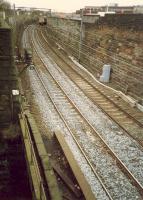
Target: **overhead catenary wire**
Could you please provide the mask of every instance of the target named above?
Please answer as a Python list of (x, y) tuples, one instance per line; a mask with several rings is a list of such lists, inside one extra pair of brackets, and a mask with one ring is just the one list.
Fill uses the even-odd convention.
[[(81, 54), (85, 55), (83, 56), (88, 56), (89, 61), (91, 62), (89, 63), (93, 65), (93, 67), (95, 66), (94, 70), (98, 73), (101, 72), (102, 66), (106, 63), (98, 59), (94, 58), (92, 58), (92, 61), (89, 56), (90, 55), (88, 55), (85, 53), (81, 52)], [(60, 42), (57, 37), (54, 37), (53, 39), (53, 35), (49, 38), (55, 43), (56, 40), (59, 45), (59, 41), (60, 43), (61, 45), (65, 46), (74, 50), (74, 54), (72, 51), (71, 53), (74, 57), (78, 59), (78, 52), (77, 48), (76, 48), (72, 46), (70, 45), (72, 44), (68, 44), (64, 42), (61, 42), (61, 39)], [(136, 82), (138, 82), (140, 81), (133, 76), (132, 79), (133, 80)], [(87, 65), (87, 64), (86, 62), (82, 60), (82, 64)], [(49, 36), (49, 33), (47, 32), (48, 35), (46, 36)]]
[[(60, 41), (60, 45), (61, 44), (65, 46), (68, 46), (74, 50), (78, 53), (78, 49), (74, 47), (73, 48), (73, 44), (72, 46), (70, 42), (70, 44), (66, 44), (66, 43)], [(104, 62), (99, 59), (93, 58), (91, 59), (99, 62), (102, 64), (106, 64)], [(59, 43), (59, 41), (56, 36), (55, 38), (52, 34), (52, 37), (49, 39), (52, 39), (55, 43), (55, 40), (56, 38)], [(84, 56), (89, 56), (89, 54), (87, 53), (83, 53), (81, 50), (81, 54), (86, 55)], [(54, 37), (55, 39), (51, 38)], [(76, 56), (77, 58), (77, 53)]]
[[(109, 39), (112, 37), (112, 41), (112, 43), (117, 43), (121, 42), (126, 43), (126, 45), (133, 47), (135, 46), (133, 45), (137, 44), (133, 41), (128, 41), (124, 39), (117, 39), (113, 38), (112, 36), (109, 32), (108, 34), (107, 32), (103, 34), (104, 33), (101, 34), (100, 32), (100, 36), (96, 33), (91, 33), (90, 31), (86, 31), (86, 29), (84, 32), (93, 36), (96, 36), (96, 38), (101, 38), (101, 36), (104, 37), (102, 36), (107, 37), (105, 36), (111, 37)], [(70, 32), (65, 29), (63, 29), (60, 28), (60, 29), (68, 32)], [(136, 39), (136, 41), (137, 39), (140, 44), (140, 39), (139, 41), (137, 37)], [(88, 37), (93, 39), (93, 37), (89, 36)], [(73, 32), (74, 35), (79, 35), (77, 34), (76, 34)], [(57, 28), (57, 26), (53, 27), (55, 26), (52, 27)]]
[[(108, 53), (102, 52), (101, 51), (91, 47), (87, 45), (83, 42), (82, 41), (82, 46), (84, 46), (94, 51), (102, 54), (106, 56), (115, 61), (118, 61), (129, 66), (130, 67), (136, 68), (136, 70), (139, 70), (139, 67), (132, 64), (126, 61), (121, 59), (122, 58), (117, 58), (120, 57), (116, 54), (115, 53), (114, 51), (114, 59), (113, 56), (109, 55)], [(78, 43), (79, 43), (79, 40), (77, 40), (73, 39)], [(107, 51), (109, 51), (107, 49), (103, 48), (101, 49), (103, 49)], [(64, 37), (69, 37), (66, 35), (68, 34), (64, 35)], [(58, 31), (61, 35), (60, 29)], [(47, 26), (50, 28), (53, 28), (51, 27)]]
[[(103, 52), (101, 52), (91, 47), (90, 47), (83, 43), (82, 45), (94, 51), (104, 55), (105, 56), (106, 56), (111, 59), (110, 62), (111, 63), (115, 64), (114, 65), (114, 66), (121, 67), (118, 63), (117, 65), (117, 62), (120, 62), (124, 64), (124, 65), (129, 67), (132, 72), (133, 70), (133, 73), (140, 75), (139, 73), (143, 71), (142, 70), (141, 67), (139, 70), (139, 67), (128, 63), (128, 62), (121, 60), (119, 60), (118, 57), (117, 59), (115, 54), (114, 57), (107, 54)], [(85, 55), (86, 57), (91, 56), (88, 52), (90, 51), (87, 51)], [(106, 63), (108, 61), (103, 62), (103, 57), (99, 59), (102, 63)], [(67, 35), (67, 34), (65, 35), (64, 33), (63, 37), (64, 35), (64, 39), (69, 37)], [(78, 43), (79, 43), (79, 40), (71, 39), (73, 40)], [(61, 35), (62, 35), (60, 31), (58, 29), (58, 31), (60, 34)], [(82, 48), (81, 52), (82, 51), (83, 54), (83, 50), (86, 50)], [(50, 26), (49, 28), (52, 30), (52, 29)], [(94, 59), (94, 58), (95, 57), (91, 58)], [(101, 60), (102, 58), (102, 62)], [(111, 61), (112, 59), (112, 63)]]
[[(93, 63), (94, 62), (91, 62), (91, 56), (90, 58), (91, 55), (86, 52), (87, 53), (83, 53), (82, 51), (82, 54), (87, 58), (88, 58), (91, 64), (94, 63), (92, 64), (97, 67), (97, 62)], [(69, 45), (65, 43), (60, 42), (62, 41), (60, 40), (61, 41), (57, 40), (57, 37), (54, 38), (58, 41), (57, 42), (63, 43), (62, 44), (62, 45), (66, 46), (70, 46), (68, 47), (71, 48), (75, 50), (76, 52), (77, 50), (77, 49), (73, 47), (71, 47), (71, 43), (69, 43)], [(92, 61), (97, 61), (98, 60), (98, 62), (103, 63), (101, 64), (105, 64), (107, 62), (103, 62), (101, 59), (97, 58), (99, 59), (96, 59), (93, 57), (92, 56)], [(114, 66), (121, 67), (115, 63), (114, 62)], [(137, 71), (132, 71), (136, 74), (139, 74), (140, 75)], [(75, 56), (77, 59), (77, 54)], [(134, 77), (132, 78), (136, 80)], [(87, 64), (86, 62), (85, 64)], [(130, 70), (132, 70), (131, 68)], [(53, 38), (53, 35), (52, 36)]]

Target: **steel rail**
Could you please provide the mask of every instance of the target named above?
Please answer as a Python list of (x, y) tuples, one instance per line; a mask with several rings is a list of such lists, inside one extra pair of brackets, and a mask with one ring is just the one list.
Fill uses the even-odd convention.
[[(25, 138), (28, 138), (28, 142), (30, 146), (31, 150), (31, 163), (34, 163), (35, 168), (34, 166), (33, 171), (34, 169), (35, 173), (37, 179), (37, 183), (39, 180), (40, 194), (40, 199), (42, 199), (46, 200), (47, 198), (45, 189), (44, 184), (43, 177), (41, 176), (39, 164), (37, 158), (37, 156), (34, 145), (34, 141), (33, 141), (30, 133), (30, 129), (28, 125), (28, 119), (27, 119), (25, 114), (22, 115), (24, 121), (25, 127)], [(28, 34), (28, 30), (26, 29), (23, 43), (25, 44), (26, 47), (26, 34)], [(35, 189), (35, 193), (37, 192)], [(23, 110), (22, 111), (23, 113)]]
[[(114, 61), (116, 61), (124, 63), (129, 66), (132, 67), (136, 67), (138, 70), (138, 67), (133, 65), (133, 64), (130, 63), (124, 60), (117, 56), (119, 55), (116, 54), (116, 57), (118, 57), (113, 59), (111, 55), (100, 51), (101, 50), (98, 50), (89, 46), (84, 43), (83, 42), (83, 46), (84, 46), (94, 51), (102, 54), (112, 59), (114, 63)], [(79, 40), (72, 39), (75, 40), (78, 44), (79, 42)], [(64, 34), (59, 31), (57, 31), (61, 33), (59, 34)], [(49, 29), (53, 29), (51, 28), (48, 26)], [(69, 37), (65, 35), (63, 35), (66, 37)]]
[[(65, 61), (62, 57), (57, 54), (57, 52), (52, 48), (54, 47), (50, 47), (54, 53), (55, 53), (57, 57), (63, 61), (61, 62), (64, 62), (70, 69), (71, 70), (75, 73), (79, 75), (79, 77), (89, 84), (90, 86), (98, 92), (109, 101), (117, 108), (126, 115), (128, 115), (126, 116), (134, 122), (137, 123), (138, 126), (140, 126), (140, 128), (143, 128), (143, 124), (140, 122), (135, 118), (127, 112), (124, 110), (111, 99), (108, 97), (99, 89), (91, 83), (84, 77), (80, 74), (70, 65), (66, 62)], [(118, 122), (113, 118), (115, 117), (113, 117), (98, 104), (93, 98), (89, 97), (93, 103), (107, 115), (111, 120), (117, 122), (115, 123), (124, 130), (127, 135), (131, 137), (131, 139), (136, 140), (139, 144), (141, 147), (142, 149), (143, 147), (143, 142), (138, 139), (129, 133), (129, 131), (128, 131)], [(84, 94), (88, 96), (84, 90), (80, 88), (76, 82), (72, 79), (69, 77), (70, 80), (74, 81), (74, 82), (77, 86), (77, 87), (81, 89)], [(45, 37), (43, 36), (45, 35), (42, 35), (47, 44), (49, 45)], [(64, 73), (68, 76), (69, 76), (67, 72), (64, 69)], [(58, 63), (55, 59), (55, 61), (58, 66)], [(72, 69), (70, 68), (72, 67)]]
[[(88, 119), (86, 119), (79, 109), (71, 99), (66, 93), (65, 91), (58, 82), (47, 68), (45, 65), (46, 65), (42, 58), (38, 55), (39, 57), (41, 61), (48, 71), (48, 72), (51, 76), (54, 82), (56, 83), (63, 93), (67, 98), (69, 101), (74, 107), (80, 115), (86, 122), (89, 126), (100, 139), (105, 146), (109, 151), (108, 151), (117, 162), (118, 164), (121, 168), (121, 169), (124, 173), (126, 175), (132, 180), (134, 184), (142, 195), (143, 193), (143, 186), (141, 184), (134, 176), (125, 165), (118, 157), (113, 151), (103, 138), (102, 138), (100, 134), (93, 126)], [(35, 46), (35, 49), (37, 53), (38, 54), (38, 52)]]
[[(34, 70), (35, 68), (36, 73), (44, 88), (46, 92), (54, 107), (57, 112), (64, 123), (66, 127), (70, 133), (76, 144), (80, 150), (84, 157), (86, 161), (90, 167), (94, 174), (97, 178), (102, 186), (104, 191), (105, 191), (110, 200), (114, 200), (113, 199), (108, 191), (108, 190), (102, 181), (100, 177), (91, 163), (86, 154), (80, 145), (76, 138), (71, 130), (71, 129), (65, 119), (63, 115), (59, 110), (57, 106), (50, 95), (49, 90), (48, 92), (47, 88), (44, 83), (37, 69), (36, 68), (35, 66)], [(34, 43), (33, 46), (38, 56), (38, 52), (37, 50), (34, 46)], [(45, 65), (40, 57), (39, 57), (41, 61), (44, 65), (45, 67)]]
[[(100, 67), (102, 63), (102, 67), (104, 63), (105, 64), (107, 63), (102, 61), (101, 62), (102, 58), (101, 57), (95, 58), (92, 57), (92, 60), (90, 60), (90, 53), (86, 51), (87, 52), (83, 52), (82, 50), (81, 54), (86, 56), (84, 57), (91, 62), (89, 63), (92, 63), (92, 65), (97, 67), (97, 66)], [(77, 48), (74, 47), (73, 42), (64, 43), (60, 41), (60, 46), (62, 43), (62, 45), (67, 47), (68, 48), (72, 49), (73, 52), (71, 52), (74, 57), (77, 58), (77, 54), (76, 52), (78, 51)], [(57, 38), (54, 36), (53, 36), (51, 37), (50, 35), (51, 38), (49, 38), (55, 42), (56, 39), (59, 39)], [(133, 73), (137, 74), (139, 77), (139, 72), (133, 70)], [(114, 67), (115, 66), (119, 67), (119, 65), (114, 63)], [(83, 61), (82, 60), (82, 64), (86, 64), (87, 65), (87, 63), (86, 63)], [(96, 66), (95, 64), (93, 61), (96, 61)], [(55, 39), (55, 40), (52, 38), (52, 37), (56, 38)], [(132, 79), (135, 79), (133, 76)], [(99, 69), (97, 69), (98, 71), (99, 73)]]

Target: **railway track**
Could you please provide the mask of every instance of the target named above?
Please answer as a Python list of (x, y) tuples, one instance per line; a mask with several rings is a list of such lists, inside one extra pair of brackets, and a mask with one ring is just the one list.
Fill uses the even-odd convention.
[[(55, 62), (61, 67), (65, 74), (67, 74), (70, 78), (85, 94), (87, 96), (107, 115), (113, 120), (125, 131), (126, 131), (126, 134), (130, 135), (133, 139), (137, 140), (139, 144), (143, 146), (143, 113), (128, 106), (124, 104), (122, 104), (126, 107), (124, 109), (118, 100), (118, 97), (114, 97), (109, 95), (105, 90), (98, 85), (93, 85), (93, 83), (84, 77), (78, 72), (72, 66), (72, 65), (65, 61), (54, 48), (50, 46), (50, 47), (56, 56), (55, 58)], [(49, 52), (49, 48), (47, 49), (47, 45), (49, 46), (49, 44), (44, 35), (40, 31), (40, 35), (43, 40), (42, 45), (44, 46), (45, 50), (46, 48)], [(59, 61), (60, 58), (60, 63)]]
[[(58, 107), (57, 104), (56, 104), (51, 96), (50, 92), (47, 89), (47, 87), (44, 82), (43, 79), (40, 74), (38, 70), (38, 68), (37, 70), (35, 66), (35, 71), (43, 87), (46, 92), (46, 93), (54, 106), (55, 109), (64, 123), (64, 124), (72, 137), (79, 149), (83, 156), (93, 172), (96, 178), (98, 179), (99, 183), (103, 189), (104, 192), (102, 194), (104, 197), (105, 199), (109, 199), (111, 200), (113, 199), (108, 191), (106, 187), (102, 181), (100, 177), (96, 171), (95, 168), (91, 162), (88, 158), (86, 154), (76, 138), (73, 133), (73, 132), (65, 119), (65, 118), (61, 112), (60, 112)], [(56, 93), (57, 97), (58, 95), (61, 96), (61, 92)], [(74, 105), (73, 107), (73, 104), (71, 109), (73, 109)], [(35, 50), (37, 53), (36, 47)], [(59, 84), (58, 87), (60, 88)], [(72, 104), (71, 100), (70, 103)], [(54, 90), (53, 94), (55, 92)], [(104, 193), (105, 191), (105, 194), (103, 194)], [(38, 53), (37, 54), (38, 56)]]
[[(108, 57), (106, 53), (104, 57), (97, 51), (99, 50), (98, 47), (95, 49), (93, 49), (89, 46), (87, 46), (83, 44), (82, 52), (81, 53), (82, 57), (82, 61), (81, 61), (85, 68), (88, 69), (91, 73), (96, 74), (101, 73), (101, 69), (103, 66), (103, 64), (110, 63), (113, 67), (114, 73), (116, 70), (117, 74), (118, 67), (126, 73), (127, 73), (128, 70), (131, 71), (132, 76), (133, 74), (134, 74), (139, 77), (141, 77), (142, 70), (141, 69), (137, 67), (136, 71), (124, 58), (123, 61), (120, 57), (119, 59), (121, 61), (116, 61), (118, 60), (116, 56), (114, 60), (111, 56), (109, 60), (108, 61)], [(65, 48), (65, 51), (67, 51), (72, 55), (78, 60), (78, 49), (79, 39), (74, 40), (74, 37), (72, 33), (71, 34), (71, 38), (68, 34), (63, 34), (63, 32), (60, 28), (58, 32), (56, 26), (53, 27), (47, 26), (46, 27), (48, 33), (48, 37), (49, 37), (55, 42), (59, 43), (62, 48)], [(112, 76), (112, 80), (116, 82), (117, 82), (116, 85), (117, 87), (121, 88), (122, 82), (123, 81), (119, 81), (120, 77), (116, 74), (116, 76), (113, 72)], [(141, 100), (141, 97), (139, 97), (136, 95), (132, 93), (132, 95), (130, 89), (129, 90), (124, 88), (122, 91), (127, 92), (129, 95), (134, 96), (135, 99)], [(133, 83), (137, 81), (136, 80), (133, 76), (131, 78)], [(93, 55), (93, 52), (98, 52), (94, 54), (96, 55), (94, 56), (90, 56)], [(67, 39), (70, 38), (70, 40)], [(92, 41), (89, 42), (92, 43)], [(105, 59), (106, 57), (107, 59), (107, 60)], [(116, 81), (117, 79), (118, 81), (118, 82)]]
[[(108, 152), (114, 161), (116, 161), (119, 167), (133, 183), (139, 190), (142, 194), (143, 187), (142, 189), (142, 185), (128, 169), (125, 165), (121, 160), (114, 152), (110, 147), (93, 126), (88, 119), (85, 118), (75, 103), (70, 99), (69, 95), (67, 95), (65, 91), (58, 82), (59, 81), (56, 81), (53, 75), (48, 71), (46, 74), (49, 73), (48, 78), (49, 79), (51, 79), (52, 84), (56, 86), (54, 87), (59, 89), (57, 90), (52, 90), (55, 91), (51, 94), (50, 95), (49, 92), (47, 89), (47, 87), (41, 77), (40, 74), (36, 68), (37, 77), (38, 76), (47, 93), (55, 107), (55, 108), (66, 125), (66, 126), (72, 135), (76, 143), (80, 148), (81, 151), (84, 147), (80, 147), (81, 145), (82, 144), (79, 144), (73, 133), (69, 127), (69, 125), (65, 119), (65, 116), (59, 112), (59, 98), (61, 99), (60, 104), (64, 105), (64, 104), (68, 105), (69, 109), (70, 112), (71, 110), (71, 113), (74, 113), (72, 117), (74, 117), (78, 115), (78, 121), (83, 123), (84, 124), (89, 127), (89, 128), (93, 135), (93, 133), (97, 140), (101, 144), (99, 145), (100, 147), (101, 145), (105, 152)], [(100, 184), (101, 182), (104, 189), (110, 200), (112, 198), (113, 192), (111, 192), (112, 194), (108, 193), (109, 187), (107, 190), (106, 180), (104, 184), (103, 178), (102, 176), (102, 180), (99, 175)], [(35, 44), (35, 52), (36, 50), (39, 56), (40, 53), (38, 51), (39, 51)], [(45, 61), (42, 60), (42, 58), (40, 58), (43, 65), (45, 65)], [(93, 165), (94, 164), (89, 164), (92, 166), (92, 170), (95, 169), (95, 163), (93, 168)], [(87, 157), (87, 153), (82, 152), (85, 154), (86, 158)], [(53, 94), (56, 94), (56, 97), (50, 97), (55, 95)], [(57, 99), (56, 103), (55, 100), (56, 99)], [(43, 54), (44, 55), (40, 57), (42, 57), (45, 55)], [(91, 163), (89, 160), (88, 164), (89, 162)], [(38, 42), (38, 37), (37, 40)], [(34, 41), (33, 44), (35, 43)], [(115, 198), (114, 198), (113, 199), (117, 199)]]

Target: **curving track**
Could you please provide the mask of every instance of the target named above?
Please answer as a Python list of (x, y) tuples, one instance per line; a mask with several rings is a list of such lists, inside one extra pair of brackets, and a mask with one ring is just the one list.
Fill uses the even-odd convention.
[[(52, 62), (51, 58), (47, 58), (47, 54), (45, 50), (45, 46), (41, 41), (36, 31), (33, 28), (32, 35), (32, 43), (34, 48), (35, 54), (40, 58), (35, 58), (40, 60), (42, 66), (41, 69), (35, 68), (35, 73), (47, 94), (56, 111), (60, 117), (76, 144), (95, 176), (98, 181), (99, 188), (101, 193), (97, 199), (137, 199), (141, 199), (139, 192), (142, 194), (143, 188), (142, 173), (138, 171), (140, 169), (136, 169), (136, 164), (132, 164), (134, 158), (131, 154), (131, 158), (126, 163), (126, 159), (121, 156), (121, 153), (118, 148), (115, 147), (116, 143), (115, 144), (108, 141), (104, 134), (100, 132), (96, 129), (95, 125), (90, 119), (83, 111), (76, 101), (78, 101), (68, 92), (69, 88), (64, 84), (69, 84), (69, 87), (74, 87), (71, 82), (72, 78), (67, 81), (67, 75), (56, 65), (54, 65), (54, 71), (51, 66)], [(142, 147), (133, 140), (127, 132), (123, 133), (127, 136), (123, 139), (128, 140), (139, 154), (137, 162), (138, 161), (142, 162)], [(127, 147), (123, 141), (123, 148), (126, 147), (125, 152), (129, 155), (131, 146)], [(79, 89), (79, 85), (77, 83), (74, 96), (75, 96)], [(75, 75), (76, 80), (83, 77)], [(117, 133), (118, 140), (122, 139)], [(93, 86), (88, 83), (89, 87)], [(82, 95), (86, 95), (82, 91)], [(81, 80), (77, 82), (80, 84)], [(86, 81), (84, 78), (82, 81)], [(72, 90), (69, 92), (72, 93)]]
[[(118, 102), (118, 96), (111, 96), (102, 88), (98, 85), (93, 85), (93, 83), (85, 77), (83, 77), (81, 73), (74, 68), (73, 69), (72, 65), (67, 63), (58, 53), (54, 48), (50, 46), (50, 47), (56, 56), (55, 57), (55, 63), (56, 61), (58, 65), (59, 64), (57, 60), (60, 59), (60, 66), (62, 69), (69, 77), (85, 94), (87, 96), (107, 115), (119, 125), (129, 135), (138, 141), (140, 145), (143, 145), (143, 113), (136, 109), (131, 108), (126, 105), (121, 105), (119, 100)], [(47, 40), (45, 35), (40, 31), (39, 32), (41, 42), (45, 49), (49, 50), (48, 45), (49, 47), (49, 44)]]

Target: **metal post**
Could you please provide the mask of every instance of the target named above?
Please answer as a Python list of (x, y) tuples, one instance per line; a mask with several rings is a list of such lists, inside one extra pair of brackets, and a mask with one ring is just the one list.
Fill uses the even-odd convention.
[(81, 19), (80, 32), (80, 36), (79, 49), (78, 60), (80, 64), (81, 53), (82, 41), (83, 27), (83, 11), (85, 10), (81, 9), (82, 13), (81, 11)]
[(14, 24), (16, 27), (16, 13), (15, 4), (13, 4), (14, 12)]
[(13, 29), (13, 34), (14, 38), (13, 36), (14, 40), (13, 39), (14, 42), (13, 43), (15, 47), (16, 41), (16, 13), (15, 4), (13, 4), (13, 23), (12, 21), (13, 25), (12, 23)]
[(49, 10), (49, 14), (50, 18), (52, 16), (52, 12), (50, 8)]

